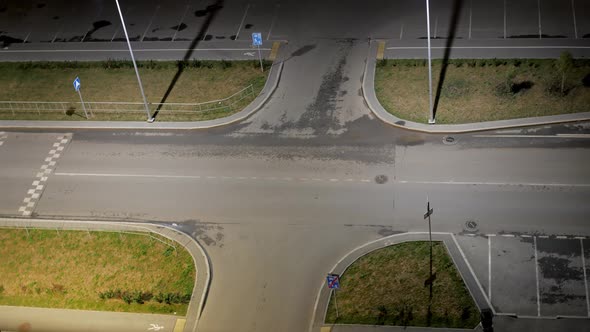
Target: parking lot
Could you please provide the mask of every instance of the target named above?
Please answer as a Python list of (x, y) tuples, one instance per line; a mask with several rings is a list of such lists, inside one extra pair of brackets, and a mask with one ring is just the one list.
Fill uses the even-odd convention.
[(488, 234), (486, 235), (466, 235), (458, 236), (458, 240), (486, 294), (498, 314), (539, 317), (590, 317), (588, 291), (588, 267), (586, 262), (590, 256), (590, 241), (586, 237), (515, 234)]
[[(400, 1), (377, 0), (368, 2), (350, 1), (305, 1), (285, 3), (268, 0), (178, 0), (174, 1), (152, 0), (120, 1), (130, 39), (139, 42), (162, 41), (187, 41), (199, 38), (203, 41), (249, 40), (251, 32), (261, 32), (264, 40), (279, 40), (303, 38), (370, 38), (413, 40), (424, 39), (426, 35), (424, 2), (408, 0)], [(430, 4), (431, 34), (433, 38), (448, 38), (454, 26), (455, 37), (461, 39), (547, 38), (563, 38), (580, 39), (590, 37), (590, 0), (520, 0), (516, 1), (498, 0), (436, 0)], [(118, 42), (125, 40), (117, 9), (114, 1), (49, 1), (25, 2), (13, 0), (0, 1), (0, 40), (6, 45), (18, 43), (65, 43)]]

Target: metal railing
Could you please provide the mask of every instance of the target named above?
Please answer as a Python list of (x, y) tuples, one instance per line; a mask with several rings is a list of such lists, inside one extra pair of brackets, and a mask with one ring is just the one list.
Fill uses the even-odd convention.
[[(226, 98), (217, 100), (200, 103), (149, 103), (150, 111), (156, 111), (176, 113), (194, 113), (223, 110), (228, 111), (234, 110), (236, 104), (254, 93), (254, 88), (252, 84)], [(0, 113), (12, 113), (12, 115), (16, 115), (20, 113), (48, 113), (59, 112), (70, 115), (79, 110), (82, 110), (82, 102), (57, 102), (35, 101), (0, 101)], [(140, 102), (83, 102), (86, 109), (90, 114), (95, 113), (141, 113), (145, 112), (144, 104)]]

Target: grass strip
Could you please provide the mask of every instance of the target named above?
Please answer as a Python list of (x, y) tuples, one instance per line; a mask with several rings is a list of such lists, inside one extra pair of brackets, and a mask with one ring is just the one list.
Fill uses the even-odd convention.
[[(160, 103), (170, 88), (166, 103), (202, 103), (226, 98), (248, 86), (253, 85), (253, 93), (249, 95), (231, 107), (218, 110), (188, 113), (162, 110), (158, 115), (158, 121), (193, 121), (214, 119), (228, 116), (241, 110), (257, 96), (264, 86), (271, 63), (265, 61), (265, 72), (261, 73), (258, 61), (195, 61), (146, 61), (138, 63), (141, 77), (148, 102)], [(72, 83), (75, 77), (81, 77), (81, 92), (85, 102), (143, 102), (131, 62), (110, 60), (98, 62), (32, 62), (0, 63), (0, 101), (34, 101), (79, 103), (79, 97), (73, 88)], [(0, 120), (86, 120), (80, 105), (74, 109), (68, 109), (66, 113), (59, 111), (37, 111), (33, 105), (30, 110), (13, 112), (9, 110), (0, 111)], [(143, 121), (147, 119), (144, 111), (138, 112), (95, 112), (91, 120), (100, 120)], [(156, 107), (152, 105), (150, 112), (154, 113)], [(180, 70), (178, 80), (174, 79)]]
[(145, 313), (174, 313), (184, 315), (188, 307), (187, 294), (189, 299), (197, 275), (192, 257), (182, 246), (156, 235), (106, 232), (93, 232), (53, 230), (0, 229), (0, 293), (0, 305), (23, 306)]
[[(500, 120), (584, 112), (588, 112), (590, 103), (590, 61), (582, 59), (574, 60), (572, 68), (568, 69), (563, 94), (561, 90), (562, 75), (558, 69), (556, 60), (546, 59), (454, 59), (449, 62), (440, 92), (440, 97), (436, 113), (436, 121), (440, 124), (453, 124)], [(426, 60), (389, 60), (378, 61), (375, 78), (375, 88), (378, 100), (387, 111), (402, 119), (423, 123), (427, 123), (429, 106), (428, 95), (428, 69)], [(441, 60), (433, 60), (433, 100), (436, 95), (442, 64)]]
[(446, 250), (443, 243), (435, 241), (433, 251), (433, 267), (436, 277), (433, 286), (433, 295), (431, 300), (429, 294), (429, 287), (425, 287), (425, 281), (429, 276), (429, 242), (408, 242), (376, 250), (360, 258), (349, 267), (341, 277), (340, 288), (337, 292), (337, 301), (339, 316), (337, 320), (333, 296), (330, 301), (325, 323), (385, 325), (443, 327), (454, 328), (474, 328), (479, 322), (479, 312)]

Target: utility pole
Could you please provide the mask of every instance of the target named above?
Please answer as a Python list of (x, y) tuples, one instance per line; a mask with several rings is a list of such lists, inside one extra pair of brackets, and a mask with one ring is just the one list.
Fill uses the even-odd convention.
[(433, 106), (432, 93), (432, 75), (431, 54), (431, 50), (430, 29), (430, 25), (429, 4), (429, 0), (426, 0), (427, 27), (427, 35), (428, 55), (428, 59), (429, 81), (429, 115), (428, 124), (434, 124), (435, 122)]
[(147, 122), (152, 123), (155, 119), (151, 116), (148, 104), (144, 92), (141, 79), (138, 70), (132, 49), (126, 28), (124, 20), (120, 7), (118, 0), (115, 0), (120, 17), (122, 26), (123, 28), (126, 39), (130, 53), (134, 68), (137, 78), (144, 104), (147, 115)]

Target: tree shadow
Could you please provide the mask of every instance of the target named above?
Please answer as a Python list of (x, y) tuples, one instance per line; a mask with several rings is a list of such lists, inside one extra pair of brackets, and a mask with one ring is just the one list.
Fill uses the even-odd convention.
[(190, 59), (194, 52), (200, 41), (204, 39), (205, 35), (213, 21), (223, 7), (224, 0), (217, 0), (214, 4), (210, 5), (204, 10), (197, 10), (194, 14), (198, 17), (206, 15), (208, 16), (200, 29), (198, 33), (192, 41), (183, 59), (178, 66), (177, 71), (172, 80), (152, 117), (155, 119), (164, 104), (181, 76), (185, 68), (185, 63)]
[(451, 19), (449, 29), (449, 34), (446, 40), (445, 49), (444, 55), (442, 61), (442, 65), (438, 83), (434, 102), (433, 107), (433, 117), (436, 118), (436, 114), (445, 78), (450, 56), (451, 49), (456, 35), (460, 14), (463, 6), (463, 0), (454, 0)]

